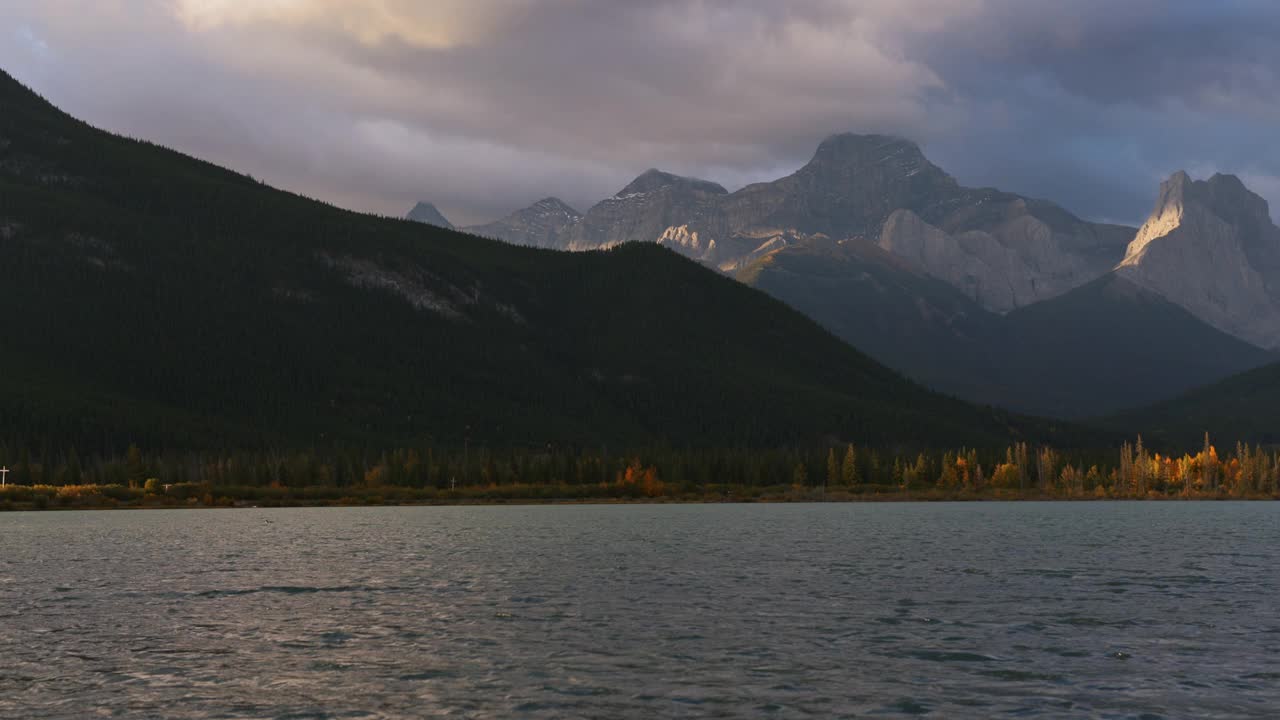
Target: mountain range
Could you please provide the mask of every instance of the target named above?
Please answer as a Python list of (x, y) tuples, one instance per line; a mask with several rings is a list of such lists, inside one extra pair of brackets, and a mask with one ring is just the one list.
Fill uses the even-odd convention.
[[(597, 253), (559, 253), (514, 246), (448, 230), (438, 212), (424, 204), (414, 216), (436, 225), (358, 214), (270, 187), (249, 177), (155, 145), (102, 132), (62, 112), (0, 72), (0, 307), (0, 439), (9, 444), (77, 443), (81, 448), (122, 449), (130, 443), (170, 448), (386, 447), (399, 443), (531, 447), (771, 447), (851, 441), (913, 446), (1000, 445), (1015, 438), (1068, 444), (1076, 428), (966, 403), (928, 390), (854, 349), (783, 303), (660, 246), (634, 243)], [(602, 213), (582, 218), (550, 200), (488, 231), (520, 231), (531, 242), (546, 244), (571, 229), (589, 239)], [(631, 190), (690, 209), (723, 193), (703, 183), (650, 175)]]
[[(1046, 202), (958, 186), (907, 142), (875, 136), (837, 136), (794, 176), (731, 193), (712, 183), (650, 170), (612, 200), (581, 214), (551, 198), (484, 228), (501, 243), (448, 229), (446, 219), (426, 204), (411, 222), (359, 214), (269, 187), (249, 177), (146, 142), (114, 136), (77, 121), (0, 72), (0, 303), (0, 436), (20, 444), (56, 441), (117, 450), (132, 441), (173, 448), (363, 446), (426, 442), (440, 444), (749, 447), (853, 441), (911, 446), (998, 445), (1018, 439), (1090, 446), (1148, 426), (1165, 437), (1190, 437), (1219, 417), (1243, 439), (1271, 437), (1269, 400), (1278, 365), (1254, 370), (1197, 391), (1192, 386), (1271, 359), (1260, 319), (1227, 327), (1211, 313), (1248, 321), (1239, 308), (1267, 308), (1273, 227), (1265, 204), (1233, 178), (1171, 178), (1151, 220), (1141, 231), (1087, 223)], [(992, 292), (998, 273), (964, 282), (926, 265), (937, 253), (998, 246), (1035, 272), (1030, 291)], [(1162, 404), (1109, 416), (1097, 431), (989, 406), (1019, 407), (1021, 395), (1066, 414), (1139, 396)], [(1213, 278), (1224, 258), (1241, 265), (1239, 293), (1204, 281), (1179, 283), (1182, 256)], [(877, 357), (936, 387), (963, 387), (978, 404), (941, 394), (908, 380)], [(834, 182), (879, 198), (871, 209), (824, 185)], [(511, 242), (554, 248), (609, 248), (598, 253), (549, 252)], [(653, 239), (627, 242), (674, 218)], [(1223, 249), (1204, 252), (1206, 227)]]
[[(1160, 401), (1275, 359), (1280, 337), (1280, 237), (1265, 201), (1228, 174), (1197, 182), (1180, 171), (1163, 184), (1157, 205), (1142, 228), (1087, 222), (1051, 202), (994, 189), (965, 187), (927, 159), (916, 143), (893, 136), (840, 134), (822, 141), (809, 163), (787, 177), (730, 192), (713, 182), (650, 170), (581, 215), (553, 197), (497, 222), (462, 230), (511, 243), (563, 250), (603, 249), (634, 241), (660, 244), (767, 292), (809, 315), (846, 341), (930, 387), (973, 401), (1056, 417), (1087, 418)], [(556, 224), (530, 222), (555, 207)]]

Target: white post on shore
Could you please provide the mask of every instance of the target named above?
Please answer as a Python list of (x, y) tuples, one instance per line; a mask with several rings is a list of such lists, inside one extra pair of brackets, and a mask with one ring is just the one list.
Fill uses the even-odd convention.
[(6, 485), (7, 475), (10, 472), (6, 465), (6, 467), (0, 467), (0, 487), (4, 487)]

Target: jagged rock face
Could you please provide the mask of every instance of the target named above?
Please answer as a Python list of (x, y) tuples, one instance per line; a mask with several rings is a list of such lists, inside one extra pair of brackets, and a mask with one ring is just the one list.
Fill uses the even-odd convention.
[(1002, 313), (1062, 294), (1104, 275), (1116, 264), (1129, 233), (1128, 229), (1086, 224), (1057, 209), (1065, 218), (1054, 217), (1050, 211), (1048, 221), (1032, 213), (1033, 207), (1023, 198), (996, 193), (974, 198), (971, 192), (940, 218), (943, 226), (953, 229), (951, 233), (927, 222), (910, 209), (894, 210), (882, 227), (879, 242), (880, 247), (912, 261), (929, 274), (952, 285), (988, 309)]
[(658, 191), (664, 188), (673, 187), (716, 195), (726, 194), (727, 190), (722, 186), (713, 182), (696, 178), (684, 177), (651, 168), (643, 173), (617, 193), (615, 197), (622, 197)]
[(1280, 348), (1280, 231), (1271, 220), (1266, 201), (1248, 190), (1235, 176), (1218, 174), (1205, 181), (1194, 181), (1184, 172), (1177, 172), (1162, 184), (1159, 198), (1153, 212), (1129, 246), (1116, 272), (1180, 305), (1205, 322), (1232, 335), (1265, 348)]
[(656, 242), (691, 257), (699, 259), (708, 258), (715, 254), (717, 246), (714, 240), (704, 240), (696, 230), (692, 230), (688, 225), (670, 226), (658, 237)]
[(454, 227), (438, 210), (433, 204), (425, 202), (419, 202), (414, 207), (406, 216), (406, 219), (452, 230)]
[(486, 226), (469, 230), (517, 243), (572, 250), (590, 250), (632, 241), (659, 242), (689, 257), (729, 272), (745, 266), (763, 253), (821, 235), (832, 239), (863, 238), (918, 264), (921, 270), (962, 290), (989, 310), (1003, 312), (1066, 292), (1106, 273), (1119, 261), (1134, 230), (1086, 223), (1051, 203), (992, 190), (965, 188), (929, 161), (915, 143), (894, 136), (841, 134), (822, 141), (811, 160), (792, 175), (729, 193), (715, 183), (649, 169), (616, 194), (591, 208), (580, 220), (554, 231), (513, 226), (501, 234)]
[(613, 197), (592, 208), (566, 244), (570, 249), (586, 249), (633, 240), (656, 241), (670, 228), (684, 226), (688, 232), (721, 245), (731, 236), (760, 237), (787, 232), (845, 237), (877, 231), (887, 215), (898, 207), (923, 207), (949, 199), (961, 191), (952, 179), (926, 160), (916, 144), (890, 136), (844, 134), (829, 138), (820, 145), (812, 160), (793, 175), (771, 182), (752, 185), (730, 194), (717, 184), (649, 170)]
[(685, 225), (710, 242), (724, 225), (719, 218), (719, 202), (728, 193), (722, 186), (708, 181), (678, 176), (656, 170), (648, 170), (616, 194), (592, 207), (582, 219), (567, 231), (563, 247), (570, 250), (586, 250), (612, 246), (631, 241), (655, 242), (671, 228)]
[(1104, 274), (1118, 261), (1132, 232), (1109, 230), (1084, 222), (1051, 204), (989, 189), (966, 189), (926, 158), (915, 143), (891, 136), (842, 134), (824, 140), (808, 165), (785, 179), (743, 189), (725, 200), (727, 225), (737, 233), (749, 228), (792, 228), (804, 233), (821, 233), (837, 238), (870, 238), (884, 249), (915, 262), (920, 269), (958, 288), (990, 310), (1003, 312), (1066, 292)]
[(820, 234), (808, 235), (791, 230), (779, 231), (770, 229), (764, 232), (752, 232), (736, 233), (718, 245), (719, 251), (710, 262), (722, 272), (733, 273), (751, 264), (759, 258), (792, 247), (824, 247), (831, 242), (827, 236)]
[(581, 214), (558, 198), (548, 197), (537, 202), (527, 208), (517, 211), (498, 221), (462, 228), (466, 232), (511, 243), (544, 248), (560, 248), (562, 236), (582, 218)]
[(900, 208), (922, 209), (949, 201), (960, 193), (960, 188), (952, 178), (928, 161), (915, 143), (893, 136), (841, 134), (833, 136), (822, 142), (809, 163), (792, 175), (773, 182), (747, 186), (725, 200), (725, 213), (729, 227), (736, 233), (752, 227), (792, 229), (805, 234), (821, 233), (836, 238), (873, 236), (891, 212)]
[(1030, 280), (1024, 276), (1015, 276), (1008, 271), (1017, 264), (1013, 254), (985, 233), (974, 231), (953, 236), (925, 222), (911, 210), (902, 209), (894, 212), (884, 224), (879, 242), (881, 248), (909, 260), (932, 275), (956, 287), (985, 306), (1000, 311), (1006, 311), (1016, 306), (1016, 296), (1027, 293)]
[(732, 273), (749, 264), (761, 256), (780, 249), (804, 243), (814, 243), (826, 240), (825, 235), (808, 236), (792, 231), (785, 231), (754, 234), (734, 234), (720, 240), (710, 239), (687, 225), (668, 227), (656, 242), (688, 257), (716, 268), (723, 272)]

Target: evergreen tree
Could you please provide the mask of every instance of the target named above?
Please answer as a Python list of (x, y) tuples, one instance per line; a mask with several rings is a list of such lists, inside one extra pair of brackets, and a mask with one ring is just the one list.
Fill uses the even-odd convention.
[(845, 452), (841, 468), (841, 476), (843, 484), (851, 487), (857, 485), (859, 481), (856, 459), (856, 453), (853, 445), (849, 444)]
[(132, 487), (138, 487), (146, 478), (146, 472), (141, 451), (136, 444), (131, 444), (127, 450), (125, 459), (128, 483)]
[(10, 482), (19, 485), (34, 485), (34, 475), (30, 453), (28, 449), (24, 447), (21, 451), (18, 466), (14, 468)]
[(1028, 451), (1026, 442), (1020, 442), (1014, 445), (1014, 455), (1018, 473), (1019, 481), (1019, 488), (1020, 492), (1025, 492), (1027, 488), (1029, 476)]
[(1202, 473), (1205, 489), (1211, 492), (1217, 491), (1217, 461), (1216, 452), (1210, 441), (1210, 437), (1208, 431), (1204, 435), (1204, 441), (1202, 453), (1203, 459)]
[(792, 483), (798, 487), (803, 487), (808, 485), (808, 471), (804, 462), (800, 461), (795, 464), (792, 476)]
[(955, 456), (950, 452), (946, 452), (943, 456), (941, 472), (937, 482), (938, 486), (945, 489), (953, 489), (957, 487), (959, 483)]

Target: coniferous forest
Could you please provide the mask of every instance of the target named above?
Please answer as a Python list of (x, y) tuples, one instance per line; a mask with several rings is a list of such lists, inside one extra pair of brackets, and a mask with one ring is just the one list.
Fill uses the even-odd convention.
[(0, 448), (0, 457), (12, 457), (10, 484), (0, 490), (0, 509), (99, 507), (182, 507), (387, 504), (589, 500), (741, 501), (1057, 499), (1280, 499), (1280, 452), (1241, 444), (1221, 455), (1206, 436), (1202, 450), (1173, 457), (1148, 450), (1140, 438), (1110, 456), (1016, 443), (999, 452), (973, 449), (901, 455), (850, 445), (820, 449), (677, 450), (665, 448), (629, 453), (562, 449), (524, 450), (408, 448), (383, 453), (331, 452), (145, 453), (134, 445), (118, 456), (82, 457), (75, 451), (40, 456), (25, 449)]

